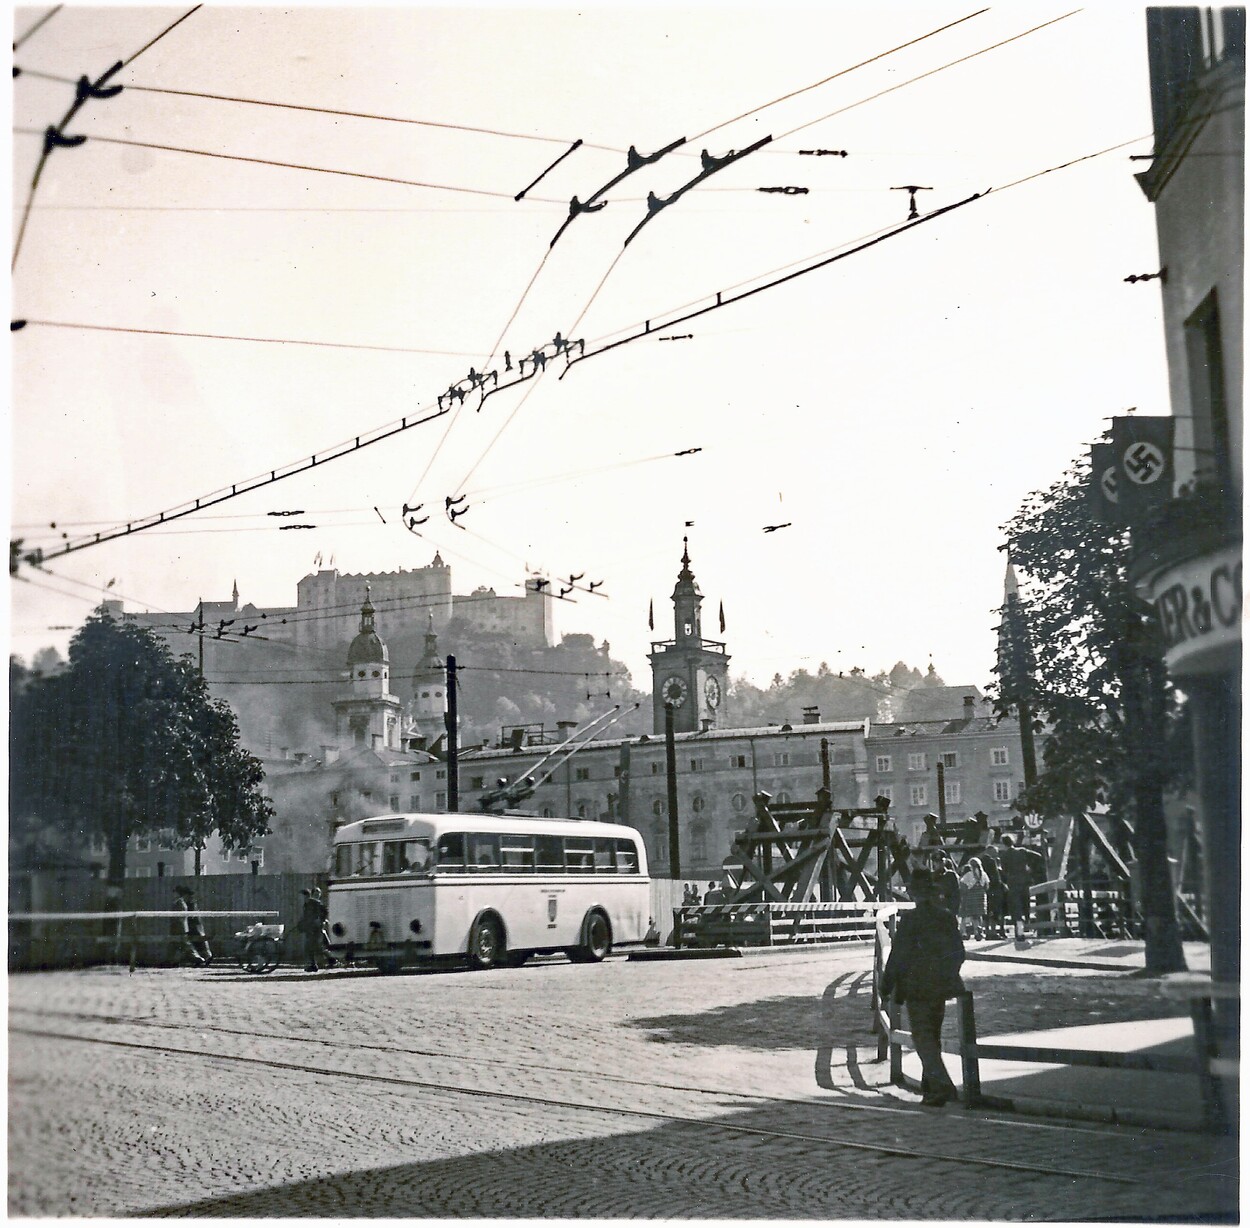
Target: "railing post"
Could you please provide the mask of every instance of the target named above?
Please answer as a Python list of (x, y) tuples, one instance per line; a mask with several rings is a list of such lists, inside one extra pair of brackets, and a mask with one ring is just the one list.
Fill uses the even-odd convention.
[(1212, 1003), (1210, 998), (1193, 998), (1190, 1005), (1204, 1118), (1204, 1123), (1209, 1130), (1223, 1131), (1227, 1124), (1219, 1081), (1212, 1073), (1211, 1064), (1214, 1048), (1214, 1037)]
[(963, 1090), (962, 1100), (966, 1107), (974, 1107), (981, 1102), (981, 1090), (979, 1072), (979, 1056), (977, 1050), (977, 1034), (973, 994), (966, 991), (957, 996), (959, 1014), (960, 1044)]
[(893, 1039), (893, 1032), (899, 1027), (900, 1019), (900, 1009), (898, 1004), (892, 1001), (887, 1006), (890, 1031), (889, 1042), (890, 1080), (891, 1084), (902, 1086), (904, 1081), (903, 1076), (902, 1045)]

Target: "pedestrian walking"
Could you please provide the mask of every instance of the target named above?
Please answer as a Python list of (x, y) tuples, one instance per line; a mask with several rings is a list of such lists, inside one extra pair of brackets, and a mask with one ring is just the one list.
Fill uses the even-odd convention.
[(987, 933), (991, 936), (1001, 938), (1005, 937), (1004, 919), (1004, 888), (996, 849), (991, 846), (980, 851), (979, 858), (988, 880), (987, 891), (986, 923)]
[(965, 940), (971, 937), (982, 939), (986, 926), (987, 903), (989, 880), (980, 858), (972, 857), (969, 861), (960, 881), (960, 916), (962, 936)]
[(318, 888), (302, 889), (303, 903), (301, 916), (296, 928), (303, 938), (306, 962), (304, 971), (315, 972), (319, 970), (319, 958), (327, 967), (334, 962), (329, 952), (326, 928), (328, 913)]
[(942, 854), (940, 858), (934, 857), (934, 867), (943, 904), (953, 914), (958, 917), (960, 913), (961, 892), (960, 879), (953, 862), (948, 854)]
[(946, 1000), (965, 991), (958, 972), (965, 956), (955, 916), (941, 904), (941, 893), (932, 873), (922, 868), (913, 872), (909, 889), (916, 908), (902, 913), (880, 984), (881, 999), (904, 1003), (907, 1007), (914, 1045), (922, 1065), (922, 1105), (941, 1108), (957, 1091), (942, 1061), (941, 1034)]
[(1035, 881), (1040, 881), (1043, 863), (1039, 855), (1017, 845), (1011, 835), (1003, 835), (1000, 865), (1004, 885), (1005, 909), (1012, 918), (1015, 937), (1018, 941), (1023, 939), (1030, 920), (1030, 885)]
[(208, 966), (212, 959), (212, 952), (204, 931), (201, 919), (196, 912), (196, 904), (194, 895), (190, 888), (180, 884), (175, 889), (175, 905), (183, 915), (180, 920), (184, 944), (184, 950), (191, 962), (197, 966)]

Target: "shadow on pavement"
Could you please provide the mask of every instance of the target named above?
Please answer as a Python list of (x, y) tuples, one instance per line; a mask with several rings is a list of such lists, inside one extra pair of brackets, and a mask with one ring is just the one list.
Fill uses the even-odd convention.
[[(1117, 1166), (1115, 1151), (1091, 1156), (1088, 1138), (1057, 1133), (1025, 1155), (1016, 1147), (1012, 1159), (1043, 1171), (1022, 1171), (990, 1165), (963, 1167), (971, 1158), (999, 1159), (1002, 1139), (985, 1139), (976, 1147), (951, 1138), (942, 1116), (918, 1111), (869, 1116), (842, 1112), (827, 1102), (761, 1105), (710, 1120), (643, 1124), (590, 1137), (487, 1150), (489, 1131), (483, 1130), (483, 1149), (473, 1154), (313, 1176), (279, 1185), (147, 1209), (146, 1217), (349, 1217), (845, 1219), (1020, 1219), (1036, 1217), (1038, 1196), (1045, 1199), (1047, 1219), (1174, 1219), (1203, 1215), (1207, 1222), (1232, 1222), (1237, 1196), (1221, 1156), (1198, 1143), (1170, 1156), (1164, 1178), (1138, 1145), (1128, 1153), (1129, 1167)], [(297, 1165), (316, 1165), (311, 1142), (300, 1143)], [(839, 1148), (839, 1142), (882, 1147), (874, 1152)], [(551, 1132), (575, 1130), (565, 1118)], [(1070, 1175), (1072, 1170), (1121, 1178)]]
[(748, 1049), (824, 1051), (831, 1046), (872, 1043), (871, 990), (870, 973), (844, 973), (833, 980), (818, 1001), (809, 995), (768, 998), (699, 1011), (628, 1019), (626, 1026), (651, 1033), (649, 1039), (658, 1043), (687, 1044), (706, 1046), (724, 1045)]

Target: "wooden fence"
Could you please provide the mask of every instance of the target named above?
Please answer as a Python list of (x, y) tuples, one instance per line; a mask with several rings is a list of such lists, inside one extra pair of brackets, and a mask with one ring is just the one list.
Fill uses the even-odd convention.
[(144, 917), (137, 913), (176, 913), (175, 888), (184, 884), (194, 890), (196, 908), (203, 913), (204, 932), (215, 954), (230, 954), (234, 934), (265, 913), (264, 920), (292, 925), (301, 916), (304, 888), (326, 888), (325, 875), (291, 873), (275, 875), (222, 875), (125, 879), (119, 899), (108, 899), (103, 882), (92, 881), (90, 893), (76, 895), (69, 908), (38, 907), (30, 908), (31, 899), (10, 893), (9, 970), (51, 969), (121, 961), (160, 965), (178, 962), (182, 954), (182, 915)]

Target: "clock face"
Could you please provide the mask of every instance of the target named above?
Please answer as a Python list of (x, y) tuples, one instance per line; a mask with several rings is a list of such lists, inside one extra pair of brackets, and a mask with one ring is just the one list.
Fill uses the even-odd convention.
[(661, 695), (664, 702), (672, 704), (675, 708), (681, 706), (685, 701), (688, 689), (685, 681), (677, 676), (671, 676), (662, 684)]
[(707, 677), (705, 684), (705, 696), (707, 704), (710, 708), (715, 709), (719, 704), (721, 700), (721, 690), (718, 681), (712, 677)]

